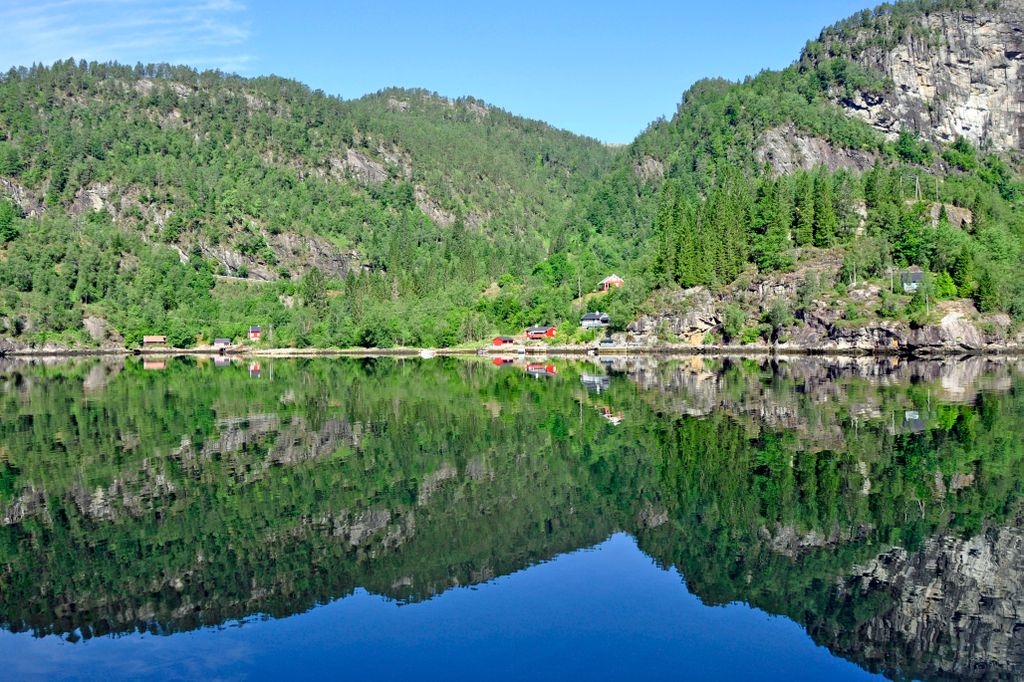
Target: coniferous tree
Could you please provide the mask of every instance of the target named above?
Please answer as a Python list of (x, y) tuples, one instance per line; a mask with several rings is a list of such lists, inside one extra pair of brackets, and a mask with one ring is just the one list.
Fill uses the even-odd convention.
[(771, 271), (785, 269), (792, 265), (792, 259), (788, 254), (791, 244), (789, 233), (790, 226), (788, 200), (784, 197), (783, 182), (765, 179), (759, 186), (755, 207), (753, 224), (755, 231), (752, 251), (755, 261), (762, 270)]
[(814, 179), (814, 215), (813, 244), (818, 247), (827, 247), (832, 245), (835, 241), (837, 229), (837, 219), (833, 195), (833, 190), (829, 176), (825, 171), (819, 170)]
[(327, 297), (326, 282), (323, 273), (319, 268), (314, 266), (305, 275), (302, 282), (302, 295), (304, 305), (309, 308), (316, 314), (318, 318), (322, 318), (327, 312)]
[(974, 296), (978, 309), (983, 312), (988, 312), (996, 310), (999, 308), (998, 294), (990, 268), (984, 267), (978, 280), (978, 284)]
[(17, 214), (13, 204), (8, 200), (0, 200), (0, 245), (13, 240), (18, 235), (18, 231), (15, 222)]
[(694, 212), (686, 202), (681, 190), (677, 186), (674, 208), (673, 227), (675, 240), (678, 245), (674, 270), (674, 276), (676, 281), (685, 287), (690, 287), (708, 283), (708, 275), (704, 256), (697, 229), (697, 218)]
[(658, 243), (655, 259), (655, 272), (665, 281), (674, 281), (677, 275), (678, 253), (680, 246), (676, 229), (676, 206), (678, 199), (676, 183), (670, 180), (665, 183), (660, 191), (658, 209), (655, 220), (655, 227)]
[(973, 265), (973, 260), (967, 247), (963, 246), (957, 253), (954, 259), (950, 273), (955, 284), (961, 296), (965, 296), (969, 295), (974, 284)]
[(814, 237), (814, 185), (810, 175), (803, 173), (797, 177), (796, 186), (794, 212), (794, 225), (793, 234), (794, 240), (798, 246), (806, 246), (812, 244)]

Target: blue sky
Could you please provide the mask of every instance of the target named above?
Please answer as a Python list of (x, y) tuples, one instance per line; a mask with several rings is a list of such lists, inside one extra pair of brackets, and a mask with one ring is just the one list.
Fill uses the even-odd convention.
[(734, 79), (791, 63), (806, 40), (816, 36), (822, 27), (872, 4), (872, 0), (720, 0), (716, 2), (617, 2), (537, 1), (493, 2), (218, 0), (0, 0), (0, 25), (6, 26), (0, 46), (0, 65), (4, 68), (71, 57), (132, 63), (166, 61), (253, 75), (275, 74), (296, 79), (328, 93), (351, 99), (392, 85), (427, 88), (448, 96), (473, 95), (510, 111), (609, 142), (627, 143), (658, 116), (671, 116), (683, 91), (697, 79), (716, 75)]

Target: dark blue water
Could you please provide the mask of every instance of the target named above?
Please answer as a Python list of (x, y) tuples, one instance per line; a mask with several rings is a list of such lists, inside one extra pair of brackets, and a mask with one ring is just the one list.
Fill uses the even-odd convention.
[(657, 568), (626, 534), (617, 534), (603, 543), (474, 587), (456, 588), (426, 602), (403, 605), (360, 591), (350, 597), (283, 620), (256, 620), (221, 629), (209, 629), (167, 637), (135, 635), (70, 644), (56, 638), (33, 639), (28, 635), (0, 634), (0, 653), (10, 678), (227, 678), (328, 676), (343, 679), (696, 679), (866, 679), (872, 676), (814, 644), (799, 625), (742, 604), (708, 608), (689, 592), (677, 571)]

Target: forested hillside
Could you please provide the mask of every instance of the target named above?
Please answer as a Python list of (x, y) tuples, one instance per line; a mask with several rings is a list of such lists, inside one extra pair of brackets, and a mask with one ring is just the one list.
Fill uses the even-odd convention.
[[(857, 61), (863, 55), (921, 41), (919, 24), (948, 26), (951, 37), (982, 20), (975, 13), (985, 10), (985, 23), (1021, 28), (1021, 2), (921, 1), (880, 6), (824, 31), (821, 40), (809, 42), (799, 60), (781, 72), (766, 71), (741, 83), (705, 80), (687, 91), (674, 118), (656, 122), (631, 145), (628, 163), (658, 196), (654, 215), (618, 229), (652, 235), (656, 250), (650, 262), (650, 280), (666, 288), (704, 286), (716, 292), (733, 285), (725, 299), (736, 299), (733, 319), (726, 323), (725, 306), (718, 311), (717, 340), (779, 340), (780, 327), (799, 327), (803, 310), (793, 301), (778, 301), (782, 311), (768, 311), (763, 295), (753, 307), (740, 299), (749, 282), (796, 270), (807, 298), (820, 298), (823, 290), (837, 289), (831, 301), (848, 323), (880, 318), (932, 323), (925, 310), (938, 300), (971, 298), (981, 312), (1008, 312), (1016, 319), (1024, 318), (1024, 293), (1021, 204), (1024, 188), (1019, 175), (1019, 150), (997, 136), (968, 131), (945, 142), (917, 118), (880, 123), (861, 114), (857, 102), (894, 99), (892, 75)], [(615, 204), (645, 202), (635, 191), (614, 191), (615, 183), (606, 182), (587, 209), (590, 214), (625, 215)], [(917, 265), (926, 273), (914, 297), (891, 285), (894, 275)], [(1015, 116), (1013, 110), (991, 109), (984, 130), (997, 130)], [(840, 262), (819, 281), (801, 277), (802, 268)], [(943, 78), (930, 64), (916, 63), (922, 83)], [(941, 29), (927, 35), (928, 44), (951, 44)], [(846, 295), (854, 286), (866, 287), (857, 301)], [(943, 97), (964, 99), (972, 93), (951, 91)], [(991, 65), (980, 64), (978, 78), (999, 78), (983, 72)], [(1005, 46), (1007, 62), (1018, 54)]]
[[(278, 78), (246, 79), (167, 66), (128, 67), (70, 62), (10, 71), (0, 81), (0, 181), (5, 196), (0, 214), (4, 261), (2, 315), (7, 335), (84, 341), (83, 315), (107, 320), (132, 343), (146, 332), (168, 332), (177, 343), (194, 343), (195, 336), (236, 335), (249, 323), (275, 323), (282, 343), (337, 345), (449, 344), (487, 331), (493, 320), (474, 308), (482, 292), (502, 277), (519, 302), (538, 304), (528, 281), (534, 268), (556, 249), (575, 195), (607, 171), (616, 153), (605, 145), (514, 116), (474, 100), (450, 101), (424, 91), (391, 90), (348, 103)], [(312, 272), (315, 295), (299, 296), (299, 279)]]
[[(585, 339), (574, 323), (582, 309), (611, 311), (617, 329), (660, 306), (665, 292), (698, 286), (717, 292), (824, 262), (841, 264), (805, 286), (808, 299), (827, 297), (847, 322), (881, 318), (927, 324), (935, 300), (970, 298), (982, 314), (1000, 312), (1024, 319), (1019, 148), (1011, 135), (1017, 116), (1004, 100), (1020, 89), (997, 75), (1014, 73), (1022, 51), (1005, 42), (1023, 24), (1021, 1), (915, 0), (869, 10), (824, 31), (787, 70), (763, 72), (742, 82), (703, 81), (689, 89), (672, 119), (653, 122), (628, 148), (617, 149), (507, 113), (471, 98), (451, 101), (422, 90), (389, 90), (347, 102), (279, 78), (248, 79), (163, 65), (132, 67), (71, 61), (8, 71), (0, 80), (0, 317), (0, 335), (33, 344), (137, 344), (144, 333), (168, 334), (177, 346), (240, 335), (248, 324), (274, 324), (276, 345), (333, 346), (453, 345), (542, 323), (561, 325), (563, 338)], [(736, 301), (723, 292), (710, 340), (780, 341), (796, 333), (803, 310), (783, 303), (765, 320), (766, 301)], [(892, 289), (893, 274), (915, 265), (927, 273), (915, 297)], [(625, 276), (628, 286), (609, 295), (578, 299), (612, 271)], [(969, 80), (945, 62), (978, 58)], [(846, 291), (861, 285), (875, 288), (853, 301)], [(985, 97), (987, 118), (967, 106)], [(900, 80), (913, 67), (918, 90)]]

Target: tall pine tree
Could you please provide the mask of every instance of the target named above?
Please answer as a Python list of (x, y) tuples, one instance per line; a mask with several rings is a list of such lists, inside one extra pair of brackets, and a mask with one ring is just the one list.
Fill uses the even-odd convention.
[(813, 244), (818, 247), (829, 247), (834, 243), (837, 231), (837, 218), (835, 209), (834, 192), (830, 176), (824, 169), (819, 169), (815, 176), (813, 202), (814, 209), (813, 222)]
[(793, 238), (798, 246), (807, 246), (813, 242), (814, 234), (814, 185), (810, 176), (802, 172), (796, 179)]

